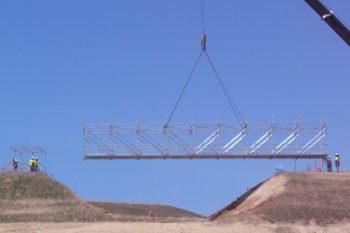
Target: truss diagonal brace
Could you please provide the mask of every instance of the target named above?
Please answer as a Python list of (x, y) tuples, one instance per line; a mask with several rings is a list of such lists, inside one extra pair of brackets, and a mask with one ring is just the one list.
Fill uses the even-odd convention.
[(277, 154), (281, 152), (283, 150), (289, 145), (298, 137), (300, 132), (300, 128), (299, 127), (297, 128), (283, 141), (272, 151), (273, 154)]
[(248, 129), (244, 128), (232, 139), (222, 148), (222, 152), (220, 153), (225, 154), (227, 153), (232, 149), (244, 138), (246, 134), (246, 130)]
[(262, 137), (258, 139), (259, 140), (255, 142), (250, 148), (249, 154), (253, 154), (253, 153), (267, 142), (273, 135), (273, 127), (271, 127)]
[(324, 127), (320, 132), (309, 141), (302, 147), (302, 152), (300, 153), (304, 154), (317, 144), (320, 140), (326, 136), (326, 130)]
[(195, 148), (194, 149), (194, 154), (198, 154), (205, 149), (213, 142), (215, 141), (215, 139), (219, 137), (221, 129), (219, 128), (218, 128), (210, 135), (199, 145)]
[(164, 130), (163, 128), (163, 132), (168, 138), (169, 139), (178, 146), (188, 153), (192, 153), (193, 151), (191, 147), (190, 147), (184, 142), (174, 133), (168, 128), (165, 128)]
[(106, 151), (108, 153), (113, 153), (113, 149), (111, 148), (106, 144), (99, 138), (94, 134), (90, 132), (89, 131), (86, 135), (86, 139), (89, 140), (91, 140), (95, 142), (97, 147), (99, 147), (102, 151)]
[(134, 145), (128, 140), (117, 132), (115, 132), (115, 136), (113, 133), (112, 131), (110, 139), (114, 142), (116, 142), (116, 140), (120, 142), (121, 143), (132, 152), (136, 154), (138, 154), (138, 148)]
[(144, 132), (139, 131), (138, 134), (141, 138), (148, 142), (156, 149), (162, 154), (164, 154), (164, 149), (161, 144), (160, 144), (155, 140)]

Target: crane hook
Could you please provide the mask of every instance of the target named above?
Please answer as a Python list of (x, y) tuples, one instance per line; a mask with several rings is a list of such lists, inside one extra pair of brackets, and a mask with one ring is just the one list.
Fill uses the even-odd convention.
[(203, 34), (201, 36), (200, 42), (201, 40), (202, 51), (206, 51), (206, 36), (207, 35)]

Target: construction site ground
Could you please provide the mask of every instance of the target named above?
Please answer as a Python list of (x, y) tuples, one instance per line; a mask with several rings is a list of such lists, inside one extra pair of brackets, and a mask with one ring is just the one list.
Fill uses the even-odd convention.
[(26, 232), (31, 233), (92, 233), (99, 233), (103, 232), (114, 233), (258, 233), (339, 233), (346, 233), (350, 232), (350, 224), (348, 224), (321, 226), (313, 224), (306, 225), (302, 224), (275, 224), (269, 223), (251, 224), (238, 222), (231, 224), (204, 222), (155, 223), (133, 222), (126, 222), (122, 223), (118, 222), (102, 222), (98, 223), (24, 223), (0, 224), (0, 232), (3, 233), (7, 232), (18, 233)]
[[(231, 203), (214, 213), (208, 218), (184, 210), (169, 206), (122, 203), (98, 202), (87, 202), (74, 195), (68, 188), (56, 181), (41, 174), (30, 174), (0, 173), (0, 232), (64, 232), (73, 233), (84, 232), (152, 233), (170, 233), (174, 232), (189, 233), (235, 232), (240, 233), (252, 232), (271, 233), (324, 233), (343, 233), (350, 232), (350, 173), (279, 173), (249, 190)], [(153, 210), (151, 215), (147, 217), (148, 210)]]

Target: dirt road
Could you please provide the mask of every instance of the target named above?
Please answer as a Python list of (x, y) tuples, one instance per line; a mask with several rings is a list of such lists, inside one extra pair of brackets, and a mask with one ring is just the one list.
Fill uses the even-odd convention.
[(0, 233), (10, 232), (13, 233), (64, 233), (124, 233), (236, 233), (251, 233), (255, 232), (264, 233), (308, 233), (312, 232), (323, 233), (350, 233), (350, 224), (323, 227), (312, 225), (305, 226), (293, 224), (276, 225), (263, 223), (258, 225), (253, 225), (239, 223), (229, 224), (218, 224), (205, 222), (185, 223), (145, 223), (141, 222), (131, 223), (132, 222), (127, 223), (105, 222), (107, 223), (24, 223), (4, 224), (0, 224)]

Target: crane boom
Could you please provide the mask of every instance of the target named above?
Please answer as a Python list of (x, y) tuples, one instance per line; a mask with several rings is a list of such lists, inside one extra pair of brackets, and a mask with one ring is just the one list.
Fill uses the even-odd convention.
[(318, 0), (304, 0), (317, 12), (315, 13), (319, 14), (322, 19), (350, 46), (350, 32), (348, 28), (339, 20), (337, 18), (333, 13), (332, 11), (328, 9)]

